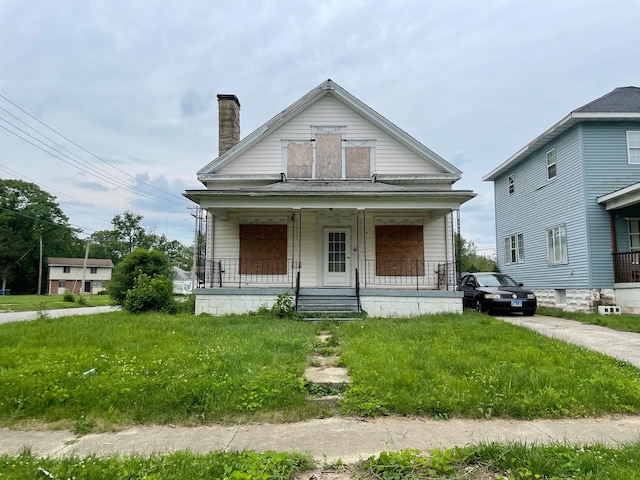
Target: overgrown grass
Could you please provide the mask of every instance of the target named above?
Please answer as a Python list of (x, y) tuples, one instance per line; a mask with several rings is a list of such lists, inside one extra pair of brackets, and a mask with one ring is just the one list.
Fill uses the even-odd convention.
[(30, 322), (0, 325), (0, 423), (7, 425), (23, 423), (28, 419), (65, 426), (76, 425), (79, 431), (93, 425), (101, 429), (140, 423), (165, 423), (241, 422), (254, 420), (293, 421), (318, 415), (318, 408), (306, 400), (303, 375), (307, 354), (314, 342), (313, 328), (308, 324), (278, 319), (271, 316), (232, 316), (221, 318), (206, 316), (173, 316), (157, 314), (135, 315), (120, 312), (63, 319), (47, 319)]
[(82, 295), (83, 300), (82, 304), (77, 300), (81, 297), (75, 294), (75, 301), (71, 302), (64, 300), (64, 295), (0, 295), (0, 313), (4, 312), (23, 311), (34, 311), (58, 309), (75, 308), (90, 306), (104, 306), (111, 305), (112, 302), (108, 295)]
[[(640, 480), (640, 442), (616, 446), (592, 445), (571, 446), (566, 444), (542, 445), (528, 445), (520, 443), (499, 444), (495, 443), (426, 452), (408, 449), (381, 453), (349, 467), (340, 461), (324, 466), (323, 470), (348, 470), (351, 478), (366, 480), (407, 480), (456, 478), (472, 480), (500, 479), (527, 480), (557, 479), (594, 480)], [(0, 455), (0, 477), (15, 480), (30, 480), (34, 478), (67, 478), (90, 479), (122, 478), (203, 479), (219, 478), (240, 479), (281, 479), (302, 478), (298, 473), (311, 470), (315, 464), (310, 456), (293, 452), (287, 453), (245, 451), (241, 452), (214, 451), (205, 455), (182, 451), (163, 455), (138, 455), (124, 456), (114, 455), (102, 458), (96, 456), (53, 458), (39, 458), (29, 452), (16, 456)]]
[(196, 454), (188, 451), (162, 455), (140, 456), (110, 456), (102, 459), (96, 456), (82, 457), (73, 456), (60, 459), (39, 458), (28, 452), (16, 456), (0, 455), (0, 477), (15, 480), (32, 480), (36, 478), (73, 479), (161, 479), (165, 480), (230, 479), (246, 480), (263, 479), (290, 479), (295, 472), (308, 470), (314, 466), (311, 456), (295, 453), (278, 453), (274, 452), (256, 453), (252, 451), (238, 452), (217, 451), (206, 454)]
[(499, 416), (520, 418), (597, 416), (609, 413), (636, 413), (640, 411), (640, 371), (629, 364), (510, 325), (489, 316), (469, 312), (462, 315), (436, 315), (404, 320), (371, 320), (341, 325), (334, 334), (339, 337), (341, 360), (348, 368), (353, 382), (342, 405), (345, 411), (360, 415), (374, 416), (395, 413), (406, 415), (421, 414), (445, 418), (457, 416), (489, 418)]
[(626, 363), (472, 312), (461, 315), (437, 315), (401, 320), (378, 319), (322, 325), (276, 318), (269, 314), (222, 317), (154, 314), (135, 315), (120, 312), (60, 319), (47, 319), (0, 325), (0, 425), (24, 428), (28, 425), (71, 428), (79, 434), (137, 424), (197, 424), (210, 422), (293, 421), (331, 414), (308, 398), (303, 373), (308, 358), (318, 347), (315, 335), (321, 328), (331, 333), (331, 350), (338, 349), (340, 365), (348, 366), (352, 381), (340, 408), (347, 415), (374, 416), (388, 414), (483, 418), (500, 417), (535, 418), (577, 417), (640, 412), (640, 371)]
[(598, 325), (620, 331), (636, 332), (640, 332), (640, 316), (627, 314), (615, 315), (601, 315), (596, 312), (592, 313), (574, 312), (566, 312), (560, 309), (546, 308), (537, 308), (537, 314), (574, 320), (589, 324)]
[(464, 478), (469, 480), (494, 478), (499, 479), (527, 480), (550, 479), (629, 480), (640, 479), (640, 442), (613, 447), (594, 445), (571, 446), (566, 444), (544, 445), (528, 445), (520, 443), (499, 444), (495, 443), (444, 450), (435, 450), (425, 454), (415, 450), (405, 450), (397, 452), (384, 452), (379, 455), (371, 457), (358, 465), (359, 478), (374, 479), (421, 479)]

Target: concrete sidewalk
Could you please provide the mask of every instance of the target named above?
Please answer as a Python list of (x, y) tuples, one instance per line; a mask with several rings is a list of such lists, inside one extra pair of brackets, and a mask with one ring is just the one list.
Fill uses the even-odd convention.
[[(120, 307), (114, 306), (98, 306), (96, 307), (85, 307), (62, 309), (58, 309), (44, 310), (48, 318), (57, 318), (66, 316), (85, 315), (110, 312), (120, 310)], [(36, 311), (25, 311), (23, 312), (18, 312), (0, 313), (0, 324), (21, 321), (28, 321), (38, 319), (40, 312)]]
[(26, 447), (39, 456), (91, 455), (163, 453), (188, 449), (199, 454), (216, 450), (297, 451), (311, 454), (318, 462), (332, 462), (339, 459), (346, 463), (352, 463), (384, 451), (393, 451), (410, 448), (426, 451), (436, 448), (447, 448), (494, 441), (506, 442), (547, 443), (555, 442), (620, 444), (640, 440), (640, 417), (619, 416), (595, 419), (547, 420), (521, 421), (500, 419), (483, 421), (458, 419), (443, 421), (428, 419), (410, 419), (390, 417), (376, 420), (361, 420), (338, 418), (320, 419), (288, 424), (185, 427), (149, 426), (128, 429), (117, 433), (91, 434), (78, 438), (68, 431), (30, 432), (0, 429), (0, 452), (15, 455)]

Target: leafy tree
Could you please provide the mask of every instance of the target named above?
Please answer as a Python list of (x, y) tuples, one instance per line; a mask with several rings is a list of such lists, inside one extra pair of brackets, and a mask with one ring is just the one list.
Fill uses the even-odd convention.
[(152, 248), (160, 251), (167, 255), (171, 264), (179, 267), (186, 271), (190, 270), (193, 262), (193, 247), (187, 247), (178, 241), (174, 240), (169, 241), (165, 235), (158, 236), (152, 234), (153, 240)]
[[(77, 236), (78, 230), (73, 229), (53, 196), (43, 190), (35, 184), (18, 180), (0, 180), (0, 274), (2, 281), (2, 289), (6, 290), (9, 286), (14, 293), (37, 293), (40, 256), (39, 247), (41, 237), (43, 242), (43, 259), (52, 256), (82, 256), (83, 248)], [(43, 266), (43, 286), (45, 276)]]
[(107, 291), (114, 302), (120, 305), (124, 305), (127, 296), (127, 292), (135, 287), (135, 282), (138, 276), (145, 274), (152, 279), (156, 276), (162, 277), (172, 282), (173, 278), (173, 271), (167, 257), (162, 252), (155, 250), (148, 250), (139, 248), (123, 258), (121, 262), (116, 265), (112, 273), (112, 277), (107, 286)]
[(179, 266), (185, 270), (190, 270), (192, 263), (192, 247), (187, 247), (176, 240), (168, 240), (165, 235), (157, 235), (152, 232), (147, 232), (141, 225), (142, 215), (125, 212), (114, 217), (111, 222), (114, 228), (110, 230), (103, 230), (92, 234), (92, 255), (98, 258), (110, 258), (116, 266), (124, 257), (138, 248), (158, 250), (167, 255), (171, 264)]
[(473, 241), (468, 241), (461, 237), (461, 244), (460, 259), (461, 265), (460, 272), (498, 271), (497, 264), (495, 260), (489, 256), (485, 255), (481, 255), (477, 253), (477, 247)]

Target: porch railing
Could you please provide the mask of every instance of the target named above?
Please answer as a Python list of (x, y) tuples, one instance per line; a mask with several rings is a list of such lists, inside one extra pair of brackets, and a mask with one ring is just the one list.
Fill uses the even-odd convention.
[(205, 260), (205, 287), (236, 287), (241, 288), (256, 285), (283, 286), (294, 286), (294, 261), (290, 259), (266, 259), (220, 258)]
[[(421, 290), (452, 290), (456, 288), (455, 266), (453, 262), (413, 260), (361, 260), (356, 276), (358, 292), (363, 288), (397, 288)], [(300, 272), (298, 260), (289, 259), (254, 259), (232, 258), (217, 258), (206, 260), (198, 276), (198, 286), (207, 288), (218, 287), (242, 288), (254, 286), (286, 287), (295, 288), (299, 285), (297, 278)]]
[(412, 260), (366, 260), (365, 265), (365, 288), (370, 286), (411, 287), (417, 290), (424, 289), (455, 289), (456, 285), (455, 276), (455, 264), (451, 262), (428, 261), (417, 259)]
[(613, 253), (614, 271), (614, 281), (617, 283), (625, 283), (640, 282), (640, 251), (635, 251), (633, 252), (625, 252)]

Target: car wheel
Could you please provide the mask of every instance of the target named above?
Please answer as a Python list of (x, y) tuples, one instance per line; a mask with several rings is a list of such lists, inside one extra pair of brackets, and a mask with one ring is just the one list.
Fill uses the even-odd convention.
[(535, 310), (525, 310), (524, 312), (523, 310), (523, 315), (526, 316), (533, 316), (535, 314)]
[(480, 299), (476, 299), (475, 302), (475, 310), (479, 313), (486, 313), (486, 309), (484, 308)]

